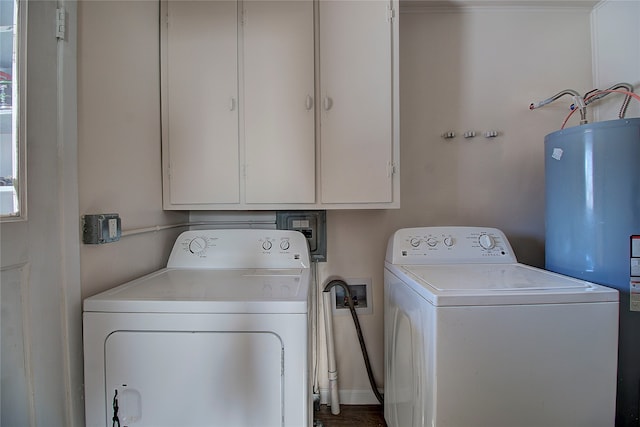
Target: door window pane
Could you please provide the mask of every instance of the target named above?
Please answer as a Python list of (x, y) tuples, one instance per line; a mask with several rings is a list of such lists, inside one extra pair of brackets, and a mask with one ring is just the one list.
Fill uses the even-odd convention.
[(18, 0), (0, 0), (0, 219), (18, 218), (22, 215), (21, 203), (23, 203), (20, 188), (22, 181), (19, 177), (24, 176), (21, 165), (23, 160), (20, 145), (20, 130), (19, 103), (20, 98), (18, 92), (19, 84), (19, 77), (22, 71), (19, 50), (25, 50), (20, 41), (19, 9), (20, 9)]

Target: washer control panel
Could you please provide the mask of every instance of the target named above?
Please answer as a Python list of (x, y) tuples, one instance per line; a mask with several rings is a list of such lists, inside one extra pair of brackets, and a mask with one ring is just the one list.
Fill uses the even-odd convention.
[(386, 260), (394, 264), (439, 264), (462, 263), (512, 263), (517, 261), (510, 245), (504, 233), (496, 228), (451, 226), (449, 227), (424, 227), (400, 229), (393, 234), (388, 243)]
[(184, 232), (177, 238), (168, 261), (167, 267), (174, 268), (296, 268), (309, 267), (309, 255), (307, 242), (305, 236), (297, 231), (281, 230), (263, 230), (253, 229), (231, 230), (223, 229), (221, 230), (194, 230)]

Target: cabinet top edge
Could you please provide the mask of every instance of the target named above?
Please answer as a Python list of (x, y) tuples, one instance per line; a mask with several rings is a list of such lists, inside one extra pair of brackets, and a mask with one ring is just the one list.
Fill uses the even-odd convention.
[(400, 0), (400, 13), (439, 12), (458, 12), (479, 9), (497, 10), (504, 9), (570, 9), (574, 10), (578, 9), (590, 11), (601, 1), (575, 0)]

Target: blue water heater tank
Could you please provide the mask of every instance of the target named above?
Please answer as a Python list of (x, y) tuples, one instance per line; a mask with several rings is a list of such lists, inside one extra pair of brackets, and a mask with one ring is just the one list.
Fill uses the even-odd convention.
[(616, 427), (639, 427), (640, 421), (640, 118), (607, 121), (578, 126), (552, 133), (545, 137), (546, 241), (546, 269), (615, 288), (620, 291), (620, 320)]

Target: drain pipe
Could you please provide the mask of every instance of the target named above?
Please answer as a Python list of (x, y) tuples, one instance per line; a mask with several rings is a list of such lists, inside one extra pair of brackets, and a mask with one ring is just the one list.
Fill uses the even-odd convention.
[(340, 407), (338, 391), (338, 375), (336, 366), (332, 316), (331, 292), (325, 290), (323, 293), (323, 306), (326, 340), (327, 349), (330, 402), (331, 413), (337, 416), (340, 412)]

